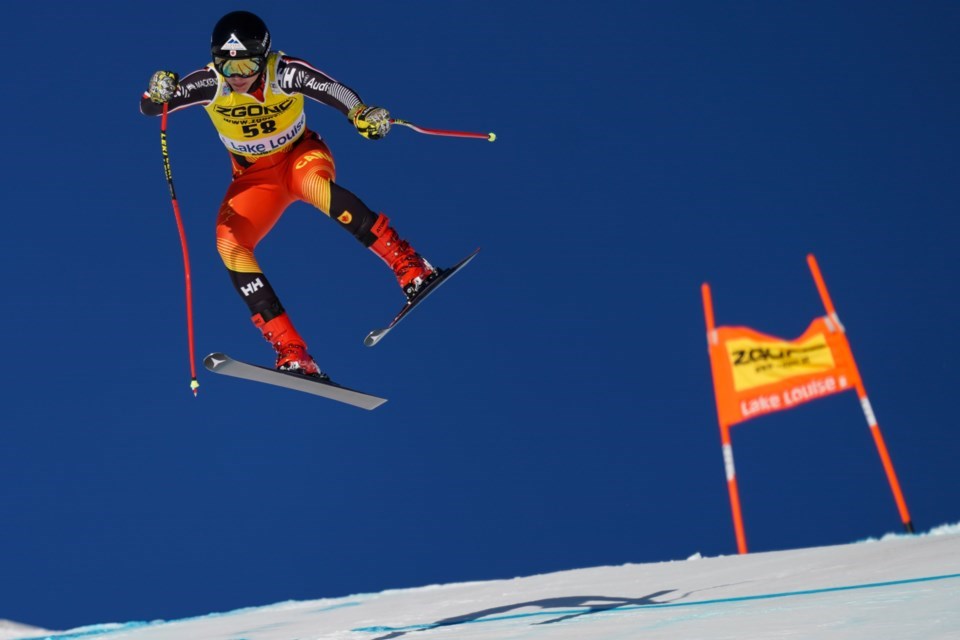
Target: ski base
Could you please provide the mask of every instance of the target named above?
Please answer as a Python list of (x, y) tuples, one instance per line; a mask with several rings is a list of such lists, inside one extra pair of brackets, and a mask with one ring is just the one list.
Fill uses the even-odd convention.
[(365, 346), (372, 347), (379, 343), (387, 334), (431, 294), (435, 291), (451, 277), (464, 267), (480, 252), (479, 247), (455, 265), (445, 269), (439, 269), (438, 277), (426, 284), (417, 296), (411, 301), (407, 302), (400, 311), (386, 327), (371, 331), (364, 340)]
[(298, 373), (281, 371), (236, 360), (222, 353), (213, 353), (204, 358), (204, 366), (211, 372), (286, 388), (311, 394), (368, 410), (373, 410), (388, 400), (341, 386), (328, 380), (315, 378)]

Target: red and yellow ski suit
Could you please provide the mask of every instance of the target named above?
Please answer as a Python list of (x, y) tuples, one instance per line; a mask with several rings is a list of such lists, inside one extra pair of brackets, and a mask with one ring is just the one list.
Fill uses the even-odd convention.
[[(255, 248), (274, 226), (288, 206), (297, 200), (309, 203), (337, 221), (367, 248), (377, 240), (372, 230), (378, 216), (350, 192), (335, 183), (335, 164), (328, 146), (305, 123), (304, 98), (308, 97), (333, 107), (345, 114), (361, 101), (356, 93), (302, 60), (279, 53), (271, 53), (264, 70), (249, 93), (235, 93), (211, 64), (184, 77), (180, 82), (177, 95), (169, 101), (169, 112), (201, 104), (211, 119), (230, 155), (233, 168), (233, 179), (221, 203), (216, 222), (217, 248), (235, 287), (256, 320), (268, 321), (285, 311), (254, 255)], [(141, 100), (141, 111), (147, 115), (160, 115), (163, 105), (154, 104), (145, 92)]]

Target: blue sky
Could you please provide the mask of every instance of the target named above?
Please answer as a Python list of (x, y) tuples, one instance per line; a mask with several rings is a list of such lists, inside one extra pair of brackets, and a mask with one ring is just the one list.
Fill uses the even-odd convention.
[[(24, 3), (11, 9), (12, 50), (22, 53), (3, 112), (7, 208), (0, 263), (6, 275), (4, 423), (0, 462), (0, 616), (56, 629), (97, 622), (182, 617), (237, 607), (444, 582), (508, 577), (570, 568), (735, 553), (698, 288), (710, 282), (719, 324), (740, 324), (789, 339), (823, 311), (803, 257), (815, 253), (848, 334), (918, 530), (956, 521), (960, 447), (954, 431), (957, 346), (958, 93), (960, 9), (947, 2), (510, 2), (318, 4), (171, 1), (162, 5), (46, 10)], [(308, 205), (294, 205), (258, 250), (258, 258), (323, 368), (339, 381), (391, 399), (374, 413), (202, 372), (198, 399), (189, 390), (180, 246), (161, 165), (158, 121), (138, 114), (137, 100), (153, 70), (188, 72), (206, 63), (210, 29), (223, 12), (252, 9), (270, 25), (276, 48), (306, 59), (393, 114), (427, 126), (497, 132), (497, 143), (434, 138), (399, 129), (379, 143), (361, 139), (337, 111), (310, 103), (307, 123), (327, 140), (337, 160), (338, 181), (380, 211), (434, 264), (451, 264), (479, 245), (481, 254), (462, 275), (379, 346), (367, 349), (361, 339), (395, 312), (403, 297), (380, 261)], [(750, 549), (760, 551), (845, 542), (900, 529), (898, 516), (856, 398), (848, 393), (734, 427), (733, 440)], [(272, 354), (250, 323), (214, 248), (214, 215), (229, 179), (228, 160), (205, 114), (198, 108), (174, 114), (168, 127), (173, 171), (191, 249), (198, 360), (212, 350), (267, 364)]]

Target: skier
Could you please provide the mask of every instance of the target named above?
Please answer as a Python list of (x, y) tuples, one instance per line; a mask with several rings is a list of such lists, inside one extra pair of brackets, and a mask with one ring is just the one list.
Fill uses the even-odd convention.
[(217, 248), (235, 287), (249, 308), (253, 322), (276, 351), (276, 368), (327, 379), (314, 360), (254, 256), (254, 250), (291, 203), (298, 200), (308, 202), (339, 223), (349, 233), (380, 257), (393, 271), (409, 302), (439, 273), (405, 241), (401, 240), (385, 215), (375, 213), (355, 195), (335, 182), (334, 160), (325, 142), (305, 125), (304, 96), (340, 110), (364, 138), (379, 140), (391, 130), (390, 115), (385, 108), (365, 105), (356, 92), (301, 59), (271, 49), (271, 36), (263, 20), (248, 11), (234, 11), (223, 16), (215, 25), (211, 39), (212, 63), (181, 78), (173, 71), (161, 70), (153, 74), (139, 104), (143, 115), (160, 116), (166, 103), (170, 112), (202, 104), (230, 154), (234, 177), (220, 205), (216, 228)]

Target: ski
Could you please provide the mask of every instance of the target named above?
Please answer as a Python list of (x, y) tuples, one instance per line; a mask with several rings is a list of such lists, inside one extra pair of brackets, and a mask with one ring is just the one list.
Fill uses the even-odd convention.
[(479, 247), (455, 265), (445, 269), (438, 269), (439, 275), (425, 285), (412, 301), (408, 301), (400, 311), (386, 327), (371, 331), (364, 340), (365, 346), (372, 347), (379, 343), (390, 331), (406, 317), (425, 299), (451, 277), (468, 264), (479, 253)]
[(297, 373), (281, 371), (236, 360), (222, 353), (212, 353), (204, 359), (204, 366), (211, 372), (304, 392), (368, 410), (377, 408), (388, 400), (339, 385), (327, 379), (321, 379)]

